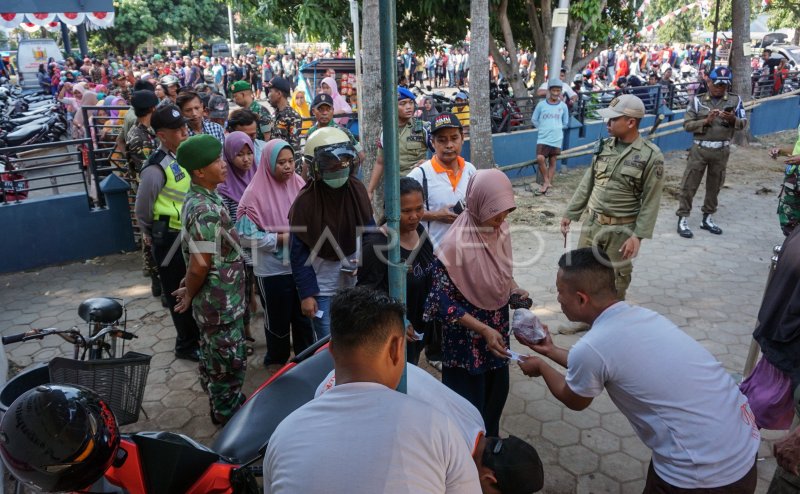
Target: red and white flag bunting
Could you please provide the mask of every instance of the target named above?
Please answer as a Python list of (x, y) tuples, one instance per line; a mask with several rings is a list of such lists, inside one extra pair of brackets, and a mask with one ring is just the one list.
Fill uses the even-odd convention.
[(91, 27), (102, 28), (113, 27), (115, 12), (95, 12), (85, 13), (81, 12), (63, 13), (50, 13), (44, 12), (21, 14), (23, 13), (4, 13), (0, 12), (0, 28), (9, 29), (14, 29), (20, 27), (29, 32), (34, 32), (40, 27), (44, 27), (50, 30), (54, 29), (54, 22), (58, 29), (59, 20), (70, 26), (77, 26), (88, 20)]
[(86, 14), (82, 12), (71, 12), (69, 13), (59, 13), (58, 16), (61, 21), (70, 26), (75, 26), (79, 25), (84, 22), (86, 18)]

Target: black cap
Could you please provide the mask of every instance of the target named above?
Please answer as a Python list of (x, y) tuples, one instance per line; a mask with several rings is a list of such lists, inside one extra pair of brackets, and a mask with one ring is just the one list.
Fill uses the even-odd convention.
[(322, 105), (328, 105), (332, 107), (334, 106), (332, 97), (330, 95), (323, 93), (318, 93), (315, 97), (312, 103), (312, 109), (316, 109)]
[(268, 87), (277, 89), (281, 91), (288, 96), (291, 92), (291, 86), (288, 80), (284, 78), (280, 77), (273, 77), (269, 83)]
[(535, 448), (525, 441), (514, 436), (510, 436), (504, 439), (497, 437), (485, 437), (486, 443), (482, 458), (484, 466), (494, 471), (499, 490), (505, 494), (527, 494), (539, 491), (543, 486), (543, 466), (540, 458)]
[(464, 129), (460, 121), (457, 116), (452, 113), (441, 113), (433, 119), (431, 126), (431, 133), (434, 134), (438, 131), (445, 128), (455, 128)]
[(153, 91), (147, 90), (140, 90), (134, 92), (131, 98), (131, 106), (136, 109), (148, 109), (157, 106), (159, 101), (157, 97)]
[(177, 129), (186, 124), (189, 121), (183, 117), (178, 107), (173, 104), (169, 104), (157, 108), (151, 118), (151, 126), (155, 132), (156, 131), (162, 128), (173, 129)]

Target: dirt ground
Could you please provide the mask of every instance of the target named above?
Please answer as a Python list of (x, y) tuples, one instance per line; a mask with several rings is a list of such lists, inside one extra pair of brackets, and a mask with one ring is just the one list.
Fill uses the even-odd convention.
[[(725, 189), (732, 189), (737, 192), (737, 199), (745, 200), (751, 194), (776, 196), (776, 204), (783, 177), (784, 166), (782, 160), (773, 160), (768, 157), (767, 150), (774, 146), (792, 146), (797, 138), (797, 131), (791, 130), (759, 137), (747, 147), (732, 146), (727, 168)], [(532, 193), (538, 188), (535, 182), (535, 176), (513, 180), (518, 208), (508, 217), (512, 223), (541, 227), (558, 227), (564, 210), (586, 169), (585, 167), (567, 168), (562, 167), (555, 178), (551, 193), (546, 196), (537, 196)], [(666, 179), (661, 204), (662, 211), (674, 211), (677, 206), (677, 199), (680, 182), (685, 167), (688, 150), (670, 152), (665, 154), (665, 165)], [(704, 193), (704, 183), (697, 193), (701, 201)]]

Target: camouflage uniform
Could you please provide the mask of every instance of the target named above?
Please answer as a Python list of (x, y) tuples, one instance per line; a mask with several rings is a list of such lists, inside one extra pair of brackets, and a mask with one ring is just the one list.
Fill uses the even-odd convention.
[(294, 109), (287, 105), (286, 107), (281, 110), (276, 111), (274, 118), (274, 122), (272, 130), (272, 139), (282, 139), (288, 142), (296, 152), (301, 152), (300, 145), (299, 134), (302, 127), (302, 120), (300, 116)]
[(199, 368), (203, 387), (209, 394), (212, 418), (222, 423), (227, 422), (246, 399), (241, 391), (244, 381), (247, 362), (243, 318), (246, 309), (244, 288), (245, 284), (245, 267), (240, 248), (238, 235), (227, 209), (217, 193), (193, 184), (186, 196), (182, 211), (183, 223), (182, 249), (188, 267), (190, 252), (212, 254), (211, 264), (204, 283), (192, 301), (193, 316), (200, 329), (200, 361)]
[(273, 118), (268, 109), (262, 106), (258, 102), (254, 101), (249, 108), (252, 111), (259, 117), (257, 123), (257, 138), (261, 140), (267, 141), (274, 137), (265, 138), (265, 135), (271, 135), (273, 128)]
[[(138, 186), (139, 178), (139, 174), (148, 158), (158, 146), (157, 140), (150, 128), (138, 122), (128, 133), (126, 143), (127, 177), (131, 186), (131, 192), (135, 195)], [(153, 257), (151, 247), (142, 242), (143, 269), (154, 282), (158, 280), (158, 267)]]

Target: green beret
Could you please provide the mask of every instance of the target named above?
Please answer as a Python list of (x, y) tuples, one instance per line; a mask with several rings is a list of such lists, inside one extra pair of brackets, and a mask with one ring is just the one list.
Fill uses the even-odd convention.
[(234, 94), (243, 91), (248, 90), (252, 90), (252, 88), (249, 82), (239, 80), (241, 81), (237, 81), (232, 84), (232, 93)]
[(178, 164), (188, 171), (196, 170), (204, 168), (212, 163), (221, 157), (222, 145), (218, 139), (208, 134), (198, 134), (188, 138), (187, 140), (180, 144), (177, 150), (176, 156)]

